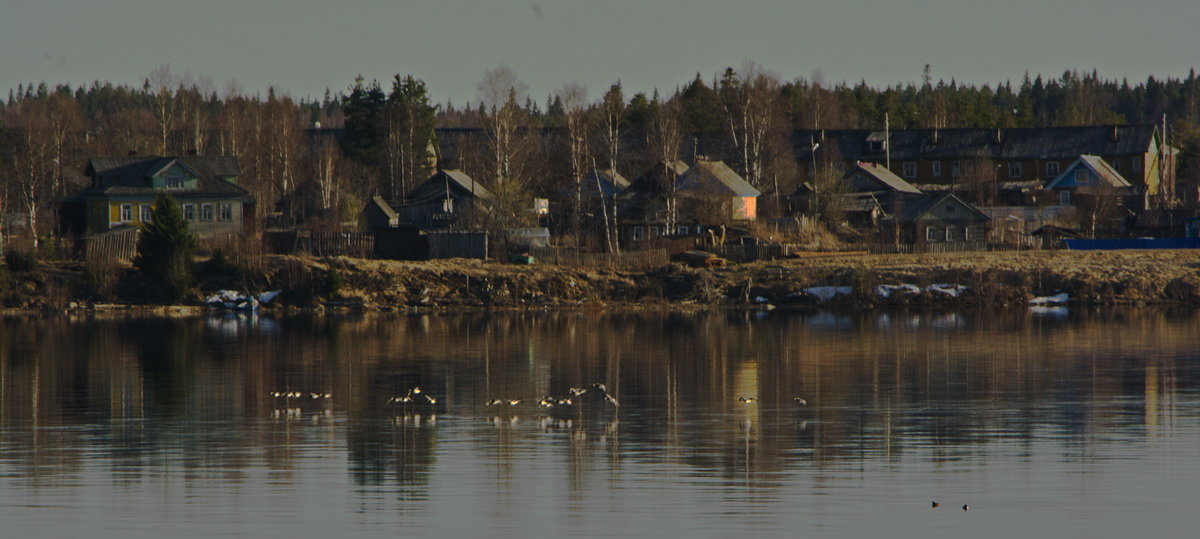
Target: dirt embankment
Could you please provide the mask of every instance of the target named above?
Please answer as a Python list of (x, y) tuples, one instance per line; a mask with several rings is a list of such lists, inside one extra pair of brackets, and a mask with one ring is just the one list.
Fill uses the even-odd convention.
[[(893, 304), (1024, 305), (1033, 297), (1067, 293), (1073, 303), (1094, 304), (1179, 303), (1200, 305), (1200, 251), (1066, 252), (1051, 252), (852, 256), (785, 260), (700, 269), (675, 264), (642, 272), (569, 268), (549, 265), (522, 266), (465, 260), (406, 262), (348, 259), (308, 260), (291, 258), (286, 264), (301, 264), (314, 281), (334, 267), (343, 284), (332, 299), (369, 309), (574, 306), (605, 304), (661, 304), (710, 305), (769, 304), (779, 306), (827, 305), (854, 308)], [(915, 284), (922, 292), (879, 295), (877, 285)], [(814, 287), (838, 287), (839, 294), (826, 300), (804, 291)], [(933, 284), (961, 285), (960, 294), (926, 291)]]
[[(285, 290), (278, 303), (285, 308), (343, 308), (373, 310), (445, 310), (487, 308), (553, 308), (613, 305), (674, 305), (679, 306), (758, 305), (860, 309), (886, 305), (1002, 306), (1025, 305), (1033, 297), (1066, 293), (1075, 304), (1108, 304), (1171, 303), (1200, 305), (1200, 251), (1167, 251), (972, 253), (925, 255), (832, 256), (784, 260), (699, 269), (674, 264), (647, 271), (585, 269), (548, 265), (522, 266), (462, 259), (420, 262), (404, 262), (342, 258), (318, 259), (288, 256), (268, 256), (255, 271), (239, 271), (237, 279), (202, 279), (194, 303), (216, 288), (235, 288), (248, 291)], [(42, 268), (36, 275), (8, 275), (2, 302), (9, 308), (37, 309), (152, 303), (121, 292), (145, 286), (131, 269), (108, 298), (88, 291), (86, 272), (60, 268)], [(886, 296), (879, 294), (879, 285), (912, 285)], [(954, 293), (930, 289), (935, 284), (957, 285)], [(805, 292), (815, 287), (825, 287), (826, 294)]]

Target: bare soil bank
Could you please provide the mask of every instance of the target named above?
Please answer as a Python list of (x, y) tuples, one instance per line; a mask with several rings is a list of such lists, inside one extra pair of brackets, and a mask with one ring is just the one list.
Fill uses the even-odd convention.
[[(203, 280), (193, 305), (214, 288), (238, 288), (253, 292), (280, 289), (285, 291), (273, 309), (449, 310), (492, 308), (598, 307), (607, 305), (693, 307), (752, 305), (803, 308), (866, 309), (888, 305), (993, 306), (1025, 306), (1031, 298), (1066, 292), (1074, 304), (1200, 304), (1200, 250), (1159, 251), (962, 253), (918, 255), (862, 255), (824, 256), (698, 269), (675, 264), (648, 271), (586, 269), (547, 265), (515, 265), (459, 259), (422, 262), (405, 262), (343, 258), (319, 259), (290, 256), (267, 256), (256, 271), (243, 270), (236, 279)], [(116, 293), (106, 296), (89, 292), (82, 268), (44, 267), (28, 274), (8, 273), (2, 302), (10, 309), (38, 310), (70, 308), (109, 309), (116, 305), (140, 310), (154, 302), (137, 299), (144, 285), (133, 270), (126, 269)], [(922, 288), (941, 283), (967, 287), (957, 296), (929, 291), (883, 297), (876, 292), (877, 285), (912, 284)], [(810, 287), (836, 287), (849, 293), (824, 301), (803, 292)]]

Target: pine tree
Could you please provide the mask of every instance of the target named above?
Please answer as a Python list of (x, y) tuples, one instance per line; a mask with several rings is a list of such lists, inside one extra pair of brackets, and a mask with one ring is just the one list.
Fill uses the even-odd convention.
[(138, 247), (138, 252), (134, 264), (157, 290), (165, 300), (175, 302), (182, 300), (191, 285), (192, 278), (190, 269), (192, 256), (196, 245), (196, 238), (189, 230), (178, 203), (168, 195), (160, 195), (154, 204), (152, 221), (144, 224)]

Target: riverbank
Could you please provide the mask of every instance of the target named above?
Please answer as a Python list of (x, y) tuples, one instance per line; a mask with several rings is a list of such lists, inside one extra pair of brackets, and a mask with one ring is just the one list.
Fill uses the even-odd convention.
[[(694, 268), (673, 264), (647, 271), (572, 268), (550, 265), (515, 265), (462, 259), (412, 262), (342, 258), (320, 259), (290, 256), (267, 256), (252, 270), (242, 270), (236, 279), (204, 279), (193, 304), (216, 287), (238, 287), (257, 291), (283, 289), (283, 295), (267, 309), (348, 309), (373, 311), (625, 306), (659, 306), (696, 307), (749, 305), (800, 308), (866, 309), (890, 305), (1001, 306), (1027, 305), (1032, 298), (1063, 294), (1074, 304), (1200, 304), (1200, 250), (1168, 251), (1053, 251), (903, 255), (838, 255), (751, 263), (712, 268)], [(141, 309), (154, 302), (137, 300), (141, 284), (133, 270), (125, 270), (112, 295), (100, 296), (85, 287), (88, 277), (82, 268), (47, 265), (29, 273), (8, 272), (4, 305), (10, 309)]]

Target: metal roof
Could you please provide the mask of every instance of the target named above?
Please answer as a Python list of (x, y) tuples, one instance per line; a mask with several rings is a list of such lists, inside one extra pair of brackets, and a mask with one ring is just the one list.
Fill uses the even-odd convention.
[(678, 189), (693, 189), (713, 191), (727, 191), (734, 196), (741, 197), (755, 197), (762, 195), (760, 191), (751, 185), (722, 161), (699, 161), (678, 177)]
[(177, 163), (198, 177), (197, 187), (190, 189), (172, 189), (166, 192), (176, 196), (223, 195), (246, 196), (249, 192), (225, 179), (240, 176), (240, 166), (236, 157), (224, 156), (132, 156), (128, 157), (98, 157), (89, 159), (84, 173), (98, 182), (86, 191), (95, 194), (136, 194), (151, 195), (161, 193), (165, 190), (152, 188), (152, 179)]

